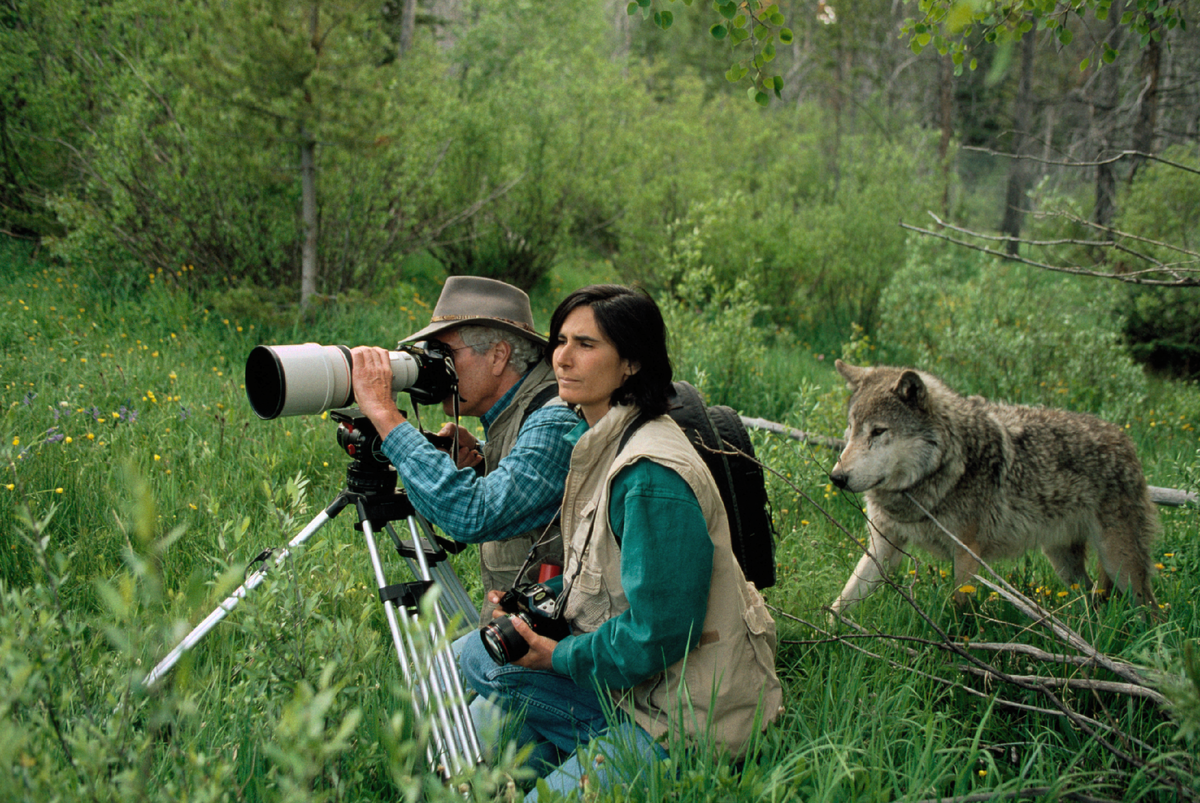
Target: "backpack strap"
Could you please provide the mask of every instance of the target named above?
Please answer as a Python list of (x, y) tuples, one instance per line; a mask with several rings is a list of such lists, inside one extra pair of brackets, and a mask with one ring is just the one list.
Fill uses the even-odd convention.
[(553, 399), (558, 396), (558, 388), (556, 382), (549, 385), (534, 395), (524, 413), (518, 428), (523, 427), (530, 415), (544, 406)]

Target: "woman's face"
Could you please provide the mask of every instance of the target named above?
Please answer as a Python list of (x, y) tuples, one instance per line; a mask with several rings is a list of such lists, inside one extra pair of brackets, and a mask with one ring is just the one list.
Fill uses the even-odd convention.
[(588, 305), (571, 310), (564, 320), (554, 347), (553, 364), (559, 388), (559, 395), (565, 402), (579, 406), (590, 427), (594, 426), (609, 409), (611, 395), (638, 369), (627, 360), (620, 357), (615, 346), (604, 335), (595, 320), (593, 310)]

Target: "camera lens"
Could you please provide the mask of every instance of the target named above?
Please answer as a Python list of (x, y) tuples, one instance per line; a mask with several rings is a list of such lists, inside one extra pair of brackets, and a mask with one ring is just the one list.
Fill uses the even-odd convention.
[[(480, 635), (485, 648), (491, 658), (499, 665), (504, 665), (520, 659), (528, 652), (529, 646), (522, 635), (516, 630), (511, 621), (512, 617), (500, 617), (480, 629)], [(528, 624), (530, 619), (524, 614), (515, 614)]]

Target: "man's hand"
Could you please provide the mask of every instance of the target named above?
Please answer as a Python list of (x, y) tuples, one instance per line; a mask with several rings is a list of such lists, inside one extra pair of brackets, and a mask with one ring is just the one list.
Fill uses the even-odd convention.
[(475, 467), (483, 461), (483, 456), (478, 449), (479, 445), (478, 439), (465, 428), (452, 422), (446, 422), (436, 435), (453, 439), (457, 435), (458, 450), (456, 455), (452, 455), (458, 468)]
[(352, 350), (352, 388), (357, 406), (371, 421), (381, 438), (385, 438), (392, 428), (406, 420), (403, 414), (397, 409), (392, 392), (392, 372), (389, 354), (385, 349), (373, 347), (357, 347)]

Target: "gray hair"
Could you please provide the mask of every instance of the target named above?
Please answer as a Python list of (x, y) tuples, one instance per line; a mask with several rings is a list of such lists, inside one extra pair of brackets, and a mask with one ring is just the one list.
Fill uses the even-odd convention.
[(465, 345), (471, 347), (475, 353), (482, 355), (498, 342), (505, 342), (510, 345), (512, 352), (509, 361), (518, 374), (524, 374), (543, 358), (543, 351), (541, 347), (528, 339), (501, 329), (485, 326), (467, 325), (456, 328)]

